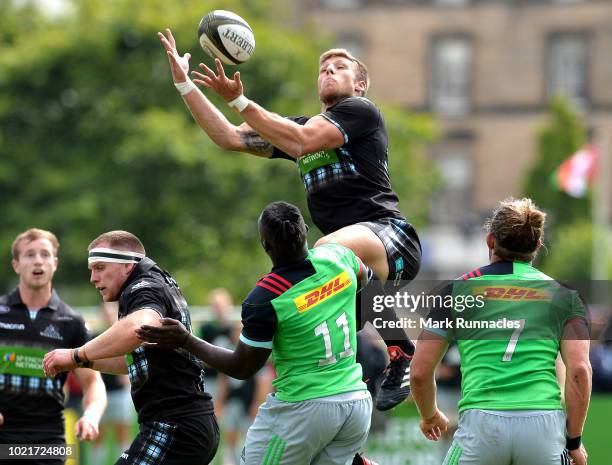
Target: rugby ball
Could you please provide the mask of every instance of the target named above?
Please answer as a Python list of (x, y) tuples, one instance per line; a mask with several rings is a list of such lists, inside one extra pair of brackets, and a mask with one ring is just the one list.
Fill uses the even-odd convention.
[(217, 57), (225, 64), (236, 65), (245, 62), (252, 56), (255, 46), (255, 40), (253, 32), (251, 28), (247, 22), (237, 14), (223, 10), (214, 10), (203, 17), (199, 24), (197, 32), (199, 42), (204, 51), (212, 57)]

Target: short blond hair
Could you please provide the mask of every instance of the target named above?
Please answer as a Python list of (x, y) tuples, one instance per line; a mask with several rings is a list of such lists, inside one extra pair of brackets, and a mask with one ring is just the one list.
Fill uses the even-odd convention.
[(52, 232), (36, 228), (30, 228), (17, 236), (13, 242), (11, 251), (13, 259), (18, 260), (19, 258), (19, 247), (22, 242), (30, 242), (41, 239), (48, 239), (52, 245), (54, 257), (56, 256), (59, 248), (59, 242), (56, 236)]
[(367, 66), (360, 60), (353, 55), (347, 50), (343, 48), (334, 48), (326, 51), (320, 56), (319, 61), (319, 65), (320, 65), (329, 58), (338, 56), (346, 58), (355, 64), (356, 71), (355, 73), (357, 80), (364, 81), (365, 83), (365, 89), (362, 94), (362, 96), (365, 96), (370, 86), (370, 83)]
[(530, 198), (515, 199), (511, 197), (499, 203), (499, 204), (485, 224), (486, 231), (494, 236), (496, 243), (494, 252), (501, 259), (531, 262), (543, 240), (546, 214), (538, 208)]
[(146, 254), (144, 246), (138, 237), (129, 232), (120, 230), (105, 232), (92, 241), (88, 247), (88, 252), (99, 245), (99, 244), (106, 243), (112, 248)]

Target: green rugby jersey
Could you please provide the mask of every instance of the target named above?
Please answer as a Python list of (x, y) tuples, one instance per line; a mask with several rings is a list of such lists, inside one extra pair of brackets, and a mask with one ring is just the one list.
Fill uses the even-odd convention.
[(367, 389), (362, 380), (362, 368), (356, 361), (356, 295), (361, 275), (364, 271), (363, 266), (351, 250), (336, 244), (327, 244), (310, 250), (305, 260), (289, 266), (272, 268), (272, 272), (260, 280), (243, 303), (242, 310), (243, 329), (240, 338), (244, 344), (271, 349), (277, 377), (273, 384), (276, 389), (276, 397), (284, 401), (293, 402)]
[[(456, 341), (461, 356), (462, 387), (462, 398), (459, 404), (459, 411), (470, 409), (511, 410), (548, 410), (561, 409), (560, 389), (556, 377), (555, 365), (565, 324), (571, 319), (577, 317), (586, 318), (585, 308), (577, 292), (566, 288), (526, 262), (497, 262), (467, 274), (447, 287), (444, 293), (453, 297), (451, 312), (437, 310), (431, 313), (434, 320), (451, 322), (442, 330), (432, 330)], [(460, 305), (470, 294), (474, 300), (470, 306)]]

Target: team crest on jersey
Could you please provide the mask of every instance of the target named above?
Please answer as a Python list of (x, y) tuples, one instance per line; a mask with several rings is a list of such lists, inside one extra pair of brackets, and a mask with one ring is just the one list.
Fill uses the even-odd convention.
[(294, 299), (294, 302), (299, 312), (302, 313), (311, 309), (333, 296), (346, 289), (353, 283), (347, 271), (345, 271), (324, 284), (315, 289), (309, 291)]
[(485, 299), (498, 301), (503, 300), (540, 301), (551, 300), (551, 293), (547, 290), (537, 289), (524, 287), (503, 285), (496, 285), (492, 286), (480, 286), (474, 287), (473, 294), (476, 295), (482, 295)]
[(40, 332), (41, 336), (53, 339), (59, 340), (63, 340), (63, 338), (56, 327), (52, 325), (48, 325), (44, 330)]
[(133, 285), (130, 292), (133, 292), (139, 289), (152, 286), (151, 285), (151, 283), (145, 280), (143, 280)]

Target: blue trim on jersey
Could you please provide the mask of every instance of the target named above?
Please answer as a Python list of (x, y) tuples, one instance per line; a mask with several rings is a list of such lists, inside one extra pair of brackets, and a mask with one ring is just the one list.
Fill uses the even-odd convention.
[(343, 136), (345, 145), (349, 140), (348, 135), (341, 126), (327, 115), (321, 113), (320, 116), (324, 117), (326, 119), (339, 129)]
[(273, 345), (272, 341), (263, 342), (259, 341), (255, 341), (251, 340), (246, 337), (241, 333), (239, 338), (241, 342), (250, 346), (255, 347), (261, 348), (272, 349)]

